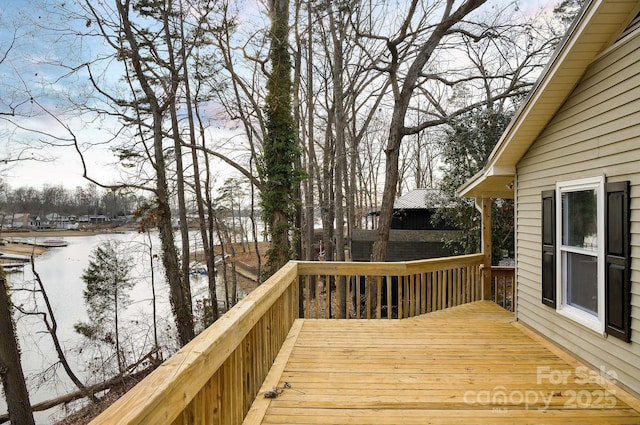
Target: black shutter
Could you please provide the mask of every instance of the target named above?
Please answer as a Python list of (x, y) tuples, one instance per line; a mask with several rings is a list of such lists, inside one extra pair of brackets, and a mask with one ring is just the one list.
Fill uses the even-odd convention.
[(556, 236), (555, 213), (555, 190), (542, 191), (542, 300), (543, 304), (556, 308), (556, 281), (555, 240)]
[(606, 229), (605, 254), (605, 322), (607, 334), (621, 339), (630, 343), (631, 331), (631, 320), (630, 313), (631, 309), (630, 272), (630, 185), (629, 181), (606, 183), (606, 203), (605, 207), (606, 213), (605, 221)]

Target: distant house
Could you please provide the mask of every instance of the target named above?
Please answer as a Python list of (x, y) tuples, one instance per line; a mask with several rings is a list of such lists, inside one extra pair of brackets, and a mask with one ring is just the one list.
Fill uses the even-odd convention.
[(51, 214), (46, 215), (47, 224), (49, 228), (62, 229), (68, 230), (71, 229), (78, 229), (78, 217), (74, 215), (70, 215), (54, 213), (49, 213)]
[(31, 224), (31, 218), (29, 214), (25, 213), (16, 213), (14, 214), (9, 214), (4, 217), (4, 226), (8, 228), (25, 229), (29, 228)]
[[(387, 261), (400, 261), (430, 258), (445, 257), (451, 255), (450, 249), (446, 247), (444, 240), (453, 239), (459, 235), (459, 231), (452, 226), (444, 222), (434, 222), (434, 214), (437, 210), (433, 201), (437, 196), (439, 191), (432, 189), (417, 189), (407, 193), (399, 198), (394, 202), (394, 210), (387, 252)], [(377, 235), (377, 230), (359, 230), (352, 230), (352, 249), (351, 258), (355, 261), (370, 261), (373, 244)]]
[(16, 213), (14, 214), (5, 215), (3, 225), (8, 228), (23, 229), (37, 229), (41, 226), (42, 222), (40, 216), (32, 214), (24, 213)]
[(104, 215), (91, 215), (93, 216), (89, 216), (90, 222), (93, 224), (101, 224), (110, 221), (108, 217)]
[(42, 220), (39, 215), (31, 214), (29, 214), (28, 224), (27, 227), (34, 229), (39, 229), (42, 225)]
[(538, 82), (513, 119), (490, 156), (484, 169), (459, 189), (460, 195), (484, 200), (496, 197), (515, 199), (516, 276), (517, 288), (516, 316), (518, 321), (532, 328), (636, 394), (640, 394), (640, 3), (636, 0), (591, 0), (586, 2), (573, 26), (549, 63)]
[(440, 191), (436, 189), (415, 189), (398, 198), (394, 203), (394, 210), (392, 218), (391, 229), (404, 230), (456, 230), (455, 227), (441, 220), (434, 220), (434, 214), (436, 211), (434, 204), (440, 197)]
[(82, 224), (102, 224), (107, 222), (110, 221), (108, 217), (104, 215), (82, 215), (77, 217), (77, 221)]

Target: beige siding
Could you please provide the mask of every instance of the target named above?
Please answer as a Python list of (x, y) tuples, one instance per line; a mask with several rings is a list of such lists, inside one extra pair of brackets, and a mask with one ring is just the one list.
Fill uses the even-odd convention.
[[(587, 71), (571, 96), (541, 134), (517, 167), (517, 213), (518, 319), (574, 353), (597, 369), (602, 368), (616, 373), (620, 384), (640, 395), (640, 54), (640, 35), (636, 34), (632, 39), (599, 57)], [(541, 191), (554, 188), (556, 182), (606, 175), (608, 181), (631, 180), (632, 308), (632, 343), (628, 344), (614, 338), (606, 338), (558, 314), (541, 303), (541, 241), (540, 237), (541, 215)]]

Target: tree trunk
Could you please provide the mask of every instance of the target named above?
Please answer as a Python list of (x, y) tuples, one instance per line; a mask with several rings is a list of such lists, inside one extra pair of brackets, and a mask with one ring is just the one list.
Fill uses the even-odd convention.
[[(336, 231), (335, 235), (336, 243), (336, 261), (345, 261), (344, 240), (345, 216), (344, 211), (344, 180), (346, 160), (345, 146), (346, 118), (344, 107), (343, 70), (342, 25), (338, 28), (331, 3), (327, 1), (327, 7), (333, 44), (333, 102), (335, 117), (335, 138), (336, 142), (335, 157), (335, 201)], [(336, 282), (337, 318), (344, 318), (346, 305), (345, 282), (344, 276), (340, 276)]]
[[(335, 157), (334, 154), (332, 138), (329, 132), (325, 132), (325, 146), (323, 154), (322, 171), (322, 184), (323, 188), (320, 192), (321, 196), (321, 216), (323, 227), (323, 240), (325, 251), (325, 259), (328, 261), (334, 261), (334, 232), (335, 204), (333, 184), (333, 173)], [(328, 127), (331, 127), (332, 115), (329, 113), (328, 122)]]
[[(32, 254), (31, 261), (32, 272), (37, 283), (49, 315), (50, 320), (47, 319), (47, 315), (45, 313), (41, 313), (46, 327), (52, 339), (59, 360), (68, 376), (80, 391), (84, 391), (86, 387), (84, 385), (73, 371), (66, 357), (57, 333), (57, 322), (47, 293), (40, 277), (36, 270), (33, 256)], [(97, 403), (98, 399), (92, 394), (87, 393), (86, 396), (91, 399), (92, 402)]]
[[(258, 238), (258, 233), (257, 224), (255, 216), (255, 186), (251, 181), (250, 185), (251, 197), (251, 206), (250, 217), (254, 242), (255, 251), (257, 258), (257, 273), (258, 285), (262, 284), (262, 263), (261, 252), (259, 247)], [(252, 164), (253, 156), (250, 160), (250, 169), (253, 170)]]
[[(348, 245), (350, 254), (352, 251), (352, 233), (354, 229), (360, 228), (357, 222), (356, 213), (356, 200), (355, 193), (357, 186), (357, 176), (358, 172), (357, 167), (358, 149), (359, 141), (356, 135), (356, 121), (354, 118), (352, 126), (352, 137), (349, 155), (349, 179), (348, 190), (346, 195), (348, 211), (347, 214), (348, 220), (347, 225)], [(356, 117), (356, 111), (355, 102), (352, 102), (351, 106), (352, 106), (351, 116)]]
[[(313, 56), (313, 43), (307, 42), (307, 83), (308, 87), (306, 96), (307, 114), (307, 152), (308, 156), (307, 171), (308, 177), (306, 181), (305, 202), (306, 240), (306, 260), (311, 261), (317, 259), (314, 248), (315, 238), (315, 222), (314, 199), (314, 166), (316, 162), (314, 140), (314, 103), (313, 98), (314, 94), (313, 89), (313, 64), (311, 60)], [(307, 23), (310, 33), (313, 23), (311, 7), (307, 7)], [(311, 290), (315, 293), (315, 279), (313, 279)]]
[[(296, 140), (300, 140), (300, 133), (302, 120), (301, 116), (300, 97), (300, 86), (302, 66), (302, 51), (298, 28), (301, 1), (295, 1), (295, 7), (294, 26), (295, 30), (296, 46), (294, 54), (294, 66), (293, 73), (294, 75), (292, 88), (293, 98), (293, 116), (295, 127)], [(300, 181), (294, 187), (294, 198), (298, 201), (295, 206), (295, 219), (294, 224), (295, 228), (294, 237), (294, 250), (295, 254), (294, 259), (303, 260), (303, 238), (304, 232), (302, 232), (303, 215), (302, 194), (302, 181)], [(295, 164), (295, 169), (303, 169), (300, 156), (297, 156)]]
[[(183, 69), (185, 96), (187, 116), (189, 124), (189, 134), (191, 158), (194, 171), (194, 188), (198, 218), (199, 228), (207, 270), (208, 289), (212, 310), (212, 320), (215, 322), (219, 317), (217, 305), (215, 266), (215, 255), (212, 244), (209, 243), (209, 235), (207, 231), (207, 219), (204, 208), (205, 204), (203, 197), (203, 190), (201, 180), (197, 144), (195, 129), (196, 127), (194, 112), (192, 107), (191, 86), (189, 80), (189, 67), (184, 66)], [(207, 175), (205, 179), (205, 189), (209, 194), (208, 159), (208, 153), (204, 150), (204, 160), (207, 165)], [(184, 50), (182, 48), (183, 60), (184, 64), (187, 60)], [(195, 110), (197, 114), (198, 105), (196, 100)], [(204, 133), (202, 127), (200, 132)], [(184, 31), (181, 36), (184, 38)]]
[(114, 286), (114, 315), (115, 331), (116, 353), (118, 368), (119, 373), (122, 374), (124, 370), (124, 363), (123, 358), (120, 347), (119, 334), (119, 327), (118, 304), (118, 288), (117, 283)]
[(288, 41), (289, 29), (289, 0), (270, 0), (269, 5), (271, 27), (269, 36), (271, 44), (270, 55), (271, 68), (267, 80), (267, 96), (265, 100), (266, 130), (263, 155), (265, 186), (262, 195), (263, 214), (271, 236), (271, 241), (265, 273), (269, 276), (285, 265), (291, 256), (291, 246), (289, 236), (290, 224), (293, 220), (291, 212), (294, 208), (293, 189), (299, 182), (295, 166), (299, 154), (291, 108), (291, 64)]
[(162, 249), (162, 259), (170, 289), (170, 299), (175, 319), (181, 346), (186, 345), (194, 336), (193, 321), (189, 291), (185, 282), (188, 277), (182, 275), (177, 253), (171, 219), (170, 199), (167, 188), (162, 147), (162, 135), (156, 142), (157, 180), (156, 192), (159, 212), (161, 217), (158, 226)]
[[(385, 182), (379, 220), (377, 237), (373, 246), (372, 257), (371, 261), (385, 261), (393, 212), (393, 206), (396, 196), (396, 192), (398, 176), (399, 145), (402, 137), (399, 131), (391, 131), (388, 140), (388, 148), (385, 152), (386, 159), (385, 174)], [(392, 129), (394, 122), (397, 118), (394, 116), (392, 123)]]
[[(181, 80), (179, 69), (177, 63), (172, 40), (175, 36), (172, 31), (169, 25), (169, 15), (166, 11), (163, 14), (163, 21), (165, 37), (167, 41), (168, 64), (171, 77), (171, 87), (169, 103), (169, 107), (174, 151), (176, 170), (176, 184), (178, 204), (178, 208), (179, 228), (181, 236), (181, 251), (179, 256), (181, 264), (181, 273), (183, 280), (183, 284), (184, 298), (188, 300), (189, 315), (193, 316), (191, 295), (189, 265), (190, 261), (189, 254), (190, 250), (186, 204), (185, 198), (184, 169), (182, 155), (182, 147), (180, 129), (177, 108), (178, 99), (177, 95), (178, 89), (178, 85)], [(168, 5), (169, 9), (173, 8), (172, 0), (169, 0)], [(182, 67), (188, 67), (183, 62)], [(182, 47), (183, 52), (186, 47)]]
[(20, 358), (20, 354), (15, 331), (15, 325), (12, 315), (12, 308), (8, 292), (9, 289), (4, 275), (4, 271), (0, 266), (0, 376), (3, 386), (4, 392), (8, 407), (9, 420), (15, 424), (33, 425), (34, 421), (28, 393), (24, 379)]
[[(217, 293), (215, 254), (214, 227), (214, 219), (215, 213), (211, 196), (211, 173), (208, 150), (206, 148), (205, 129), (200, 114), (199, 103), (195, 102), (194, 108), (195, 116), (198, 120), (199, 134), (200, 141), (203, 149), (205, 171), (204, 182), (204, 192), (200, 183), (199, 168), (196, 161), (194, 159), (194, 172), (196, 176), (196, 200), (198, 203), (198, 213), (200, 221), (200, 230), (203, 242), (203, 249), (205, 252), (207, 268), (208, 290), (212, 308), (212, 320), (216, 321), (219, 317)], [(193, 120), (193, 115), (189, 113), (190, 119)], [(196, 150), (194, 146), (193, 155), (196, 155)], [(185, 85), (188, 91), (189, 85)], [(192, 143), (195, 143), (195, 135)], [(206, 204), (206, 215), (204, 207)], [(190, 106), (187, 110), (191, 111)]]
[(157, 302), (155, 286), (155, 274), (154, 257), (152, 241), (150, 231), (147, 227), (146, 232), (147, 238), (149, 242), (149, 258), (150, 276), (152, 295), (153, 328), (154, 340), (154, 348), (159, 348), (158, 332), (157, 325)]
[(217, 216), (213, 214), (213, 218), (218, 239), (220, 250), (221, 261), (222, 271), (222, 276), (224, 288), (224, 294), (225, 298), (224, 305), (225, 311), (228, 311), (230, 307), (229, 298), (229, 291), (228, 278), (226, 256), (226, 249), (227, 241), (224, 230)]
[(131, 49), (131, 62), (137, 79), (149, 102), (149, 108), (152, 116), (153, 156), (155, 161), (156, 183), (155, 193), (159, 219), (157, 224), (161, 243), (162, 260), (170, 290), (170, 300), (177, 328), (180, 344), (184, 345), (194, 337), (193, 320), (191, 309), (190, 291), (183, 279), (188, 279), (188, 275), (182, 277), (173, 232), (170, 199), (167, 182), (164, 146), (164, 132), (162, 127), (163, 113), (157, 97), (146, 76), (138, 44), (129, 20), (128, 2), (124, 4), (117, 0), (116, 4), (122, 23), (123, 33)]

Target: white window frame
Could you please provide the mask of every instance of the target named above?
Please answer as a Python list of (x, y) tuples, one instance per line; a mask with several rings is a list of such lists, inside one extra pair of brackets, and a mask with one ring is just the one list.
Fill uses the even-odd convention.
[[(556, 190), (556, 268), (559, 272), (556, 276), (557, 303), (556, 312), (600, 334), (604, 334), (605, 330), (605, 176), (589, 178), (556, 183)], [(564, 252), (572, 252), (594, 256), (593, 251), (583, 250), (579, 248), (563, 246), (562, 231), (562, 194), (581, 190), (596, 190), (597, 198), (597, 248), (595, 256), (597, 257), (597, 295), (598, 299), (596, 315), (567, 304), (567, 270), (564, 266)]]

